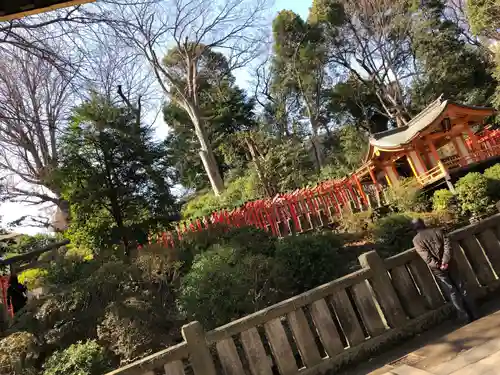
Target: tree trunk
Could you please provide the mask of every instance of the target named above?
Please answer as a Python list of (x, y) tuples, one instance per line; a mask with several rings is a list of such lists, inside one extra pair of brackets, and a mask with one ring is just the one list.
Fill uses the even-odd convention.
[(69, 202), (63, 199), (60, 199), (57, 205), (57, 209), (51, 224), (55, 232), (59, 233), (64, 231), (68, 228), (70, 220), (70, 207)]
[(263, 186), (267, 196), (272, 198), (276, 194), (274, 189), (265, 176), (265, 172), (264, 172), (255, 148), (255, 146), (252, 141), (245, 137), (245, 141), (251, 155), (252, 160), (255, 165), (258, 177)]
[(320, 140), (317, 133), (318, 128), (317, 121), (314, 119), (310, 119), (312, 129), (311, 142), (312, 147), (315, 159), (316, 169), (317, 167), (318, 172), (322, 169), (324, 165), (323, 160), (322, 149)]
[(224, 184), (212, 148), (205, 131), (204, 126), (201, 121), (201, 117), (197, 111), (194, 110), (190, 112), (192, 122), (195, 129), (195, 132), (200, 144), (200, 149), (199, 154), (208, 177), (213, 191), (216, 196), (220, 196), (224, 189)]

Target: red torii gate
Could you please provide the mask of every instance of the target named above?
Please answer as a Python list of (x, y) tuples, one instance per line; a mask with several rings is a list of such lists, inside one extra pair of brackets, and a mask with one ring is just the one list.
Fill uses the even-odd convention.
[(361, 210), (368, 207), (370, 203), (362, 184), (354, 173), (353, 175), (340, 180), (330, 180), (322, 182), (315, 186), (298, 189), (292, 192), (279, 194), (275, 196), (247, 202), (241, 206), (230, 210), (224, 209), (214, 212), (208, 216), (182, 221), (177, 224), (174, 232), (167, 231), (149, 237), (149, 242), (158, 242), (169, 248), (175, 247), (175, 239), (181, 240), (185, 233), (206, 230), (210, 225), (219, 224), (225, 224), (232, 227), (253, 226), (269, 231), (273, 236), (283, 236), (308, 231), (318, 227), (323, 227), (334, 221), (335, 217), (342, 215), (342, 210)]

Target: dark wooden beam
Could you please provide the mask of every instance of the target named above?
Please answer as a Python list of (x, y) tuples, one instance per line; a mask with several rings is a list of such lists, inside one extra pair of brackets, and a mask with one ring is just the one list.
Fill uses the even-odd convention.
[(49, 251), (66, 245), (70, 243), (69, 239), (64, 241), (56, 242), (48, 245), (36, 250), (23, 254), (11, 257), (0, 261), (0, 266), (10, 265), (22, 262), (31, 260), (34, 258), (39, 256), (44, 253)]
[(22, 18), (30, 15), (57, 9), (59, 8), (78, 5), (95, 1), (96, 0), (0, 0), (0, 21), (7, 21), (18, 18)]

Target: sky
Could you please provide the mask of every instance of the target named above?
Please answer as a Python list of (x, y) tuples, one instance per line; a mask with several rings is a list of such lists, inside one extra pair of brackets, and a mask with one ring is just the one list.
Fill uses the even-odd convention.
[[(27, 206), (20, 203), (13, 203), (7, 202), (0, 205), (0, 216), (4, 225), (9, 222), (15, 220), (24, 215), (31, 215), (35, 216), (40, 215), (46, 215), (47, 209), (35, 206)], [(298, 14), (305, 19), (307, 18), (309, 9), (312, 4), (312, 0), (275, 0), (274, 5), (273, 12), (275, 16), (280, 10), (290, 10)], [(243, 88), (247, 88), (252, 78), (252, 72), (248, 70), (242, 70), (235, 72), (236, 83)], [(12, 229), (18, 233), (34, 234), (44, 232), (40, 228), (34, 227), (17, 227)], [(160, 137), (164, 137), (167, 131), (167, 127), (160, 118), (157, 127), (157, 135)]]

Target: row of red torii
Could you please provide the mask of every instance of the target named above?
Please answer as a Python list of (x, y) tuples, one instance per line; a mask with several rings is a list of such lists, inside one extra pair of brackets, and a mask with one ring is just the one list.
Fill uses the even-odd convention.
[[(412, 177), (424, 187), (449, 178), (450, 172), (477, 163), (500, 156), (500, 131), (485, 129), (483, 125), (485, 119), (495, 113), (493, 108), (466, 106), (438, 98), (403, 127), (372, 135), (369, 141), (369, 151), (363, 166), (349, 176), (342, 179), (324, 181), (313, 187), (308, 187), (266, 198), (248, 202), (237, 208), (217, 211), (205, 217), (181, 221), (175, 225), (175, 230), (151, 235), (148, 242), (160, 243), (166, 247), (175, 247), (175, 243), (188, 232), (202, 231), (215, 224), (225, 224), (232, 227), (254, 226), (270, 232), (274, 236), (281, 237), (325, 227), (335, 222), (346, 213), (362, 211), (381, 204), (384, 197), (385, 188), (397, 184), (400, 177)], [(414, 176), (401, 176), (398, 172), (402, 162), (406, 162)]]

